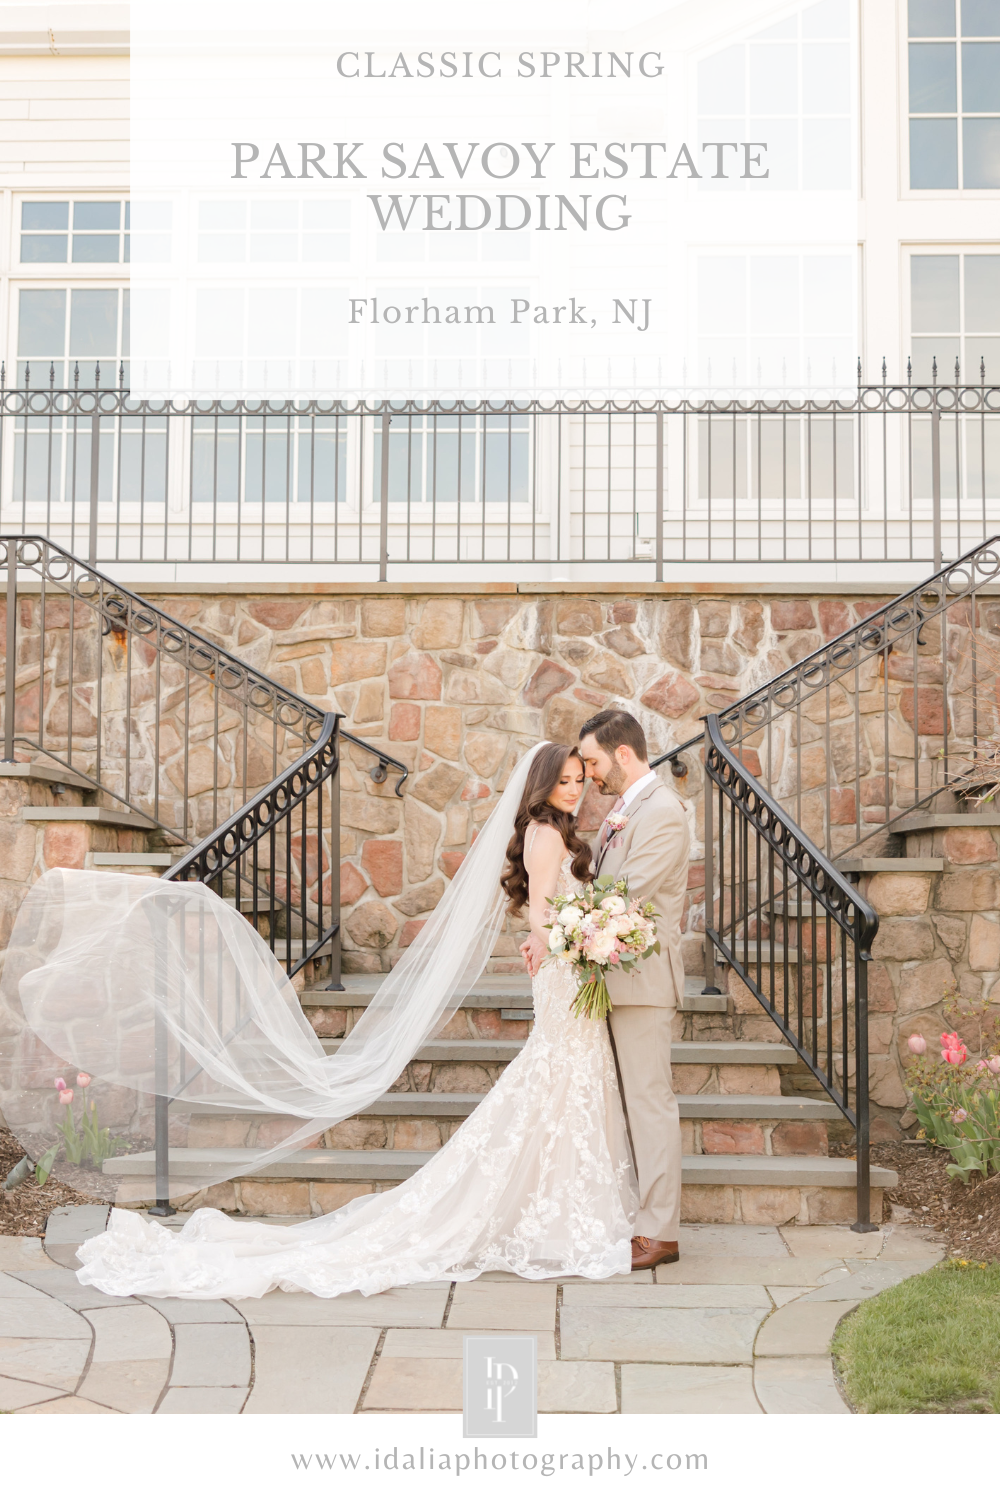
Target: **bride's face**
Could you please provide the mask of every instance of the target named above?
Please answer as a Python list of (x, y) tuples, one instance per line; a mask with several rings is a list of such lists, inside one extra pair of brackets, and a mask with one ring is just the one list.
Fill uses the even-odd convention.
[(548, 803), (559, 810), (572, 814), (575, 810), (584, 789), (584, 771), (580, 761), (574, 755), (566, 760), (557, 783), (547, 798)]

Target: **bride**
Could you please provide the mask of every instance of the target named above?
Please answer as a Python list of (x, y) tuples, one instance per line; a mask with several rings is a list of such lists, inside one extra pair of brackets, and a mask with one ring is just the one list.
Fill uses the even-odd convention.
[[(200, 1208), (178, 1232), (133, 1212), (113, 1210), (108, 1230), (81, 1246), (79, 1280), (112, 1295), (136, 1294), (198, 1298), (258, 1297), (275, 1288), (332, 1297), (351, 1291), (374, 1294), (396, 1285), (439, 1279), (470, 1280), (487, 1270), (504, 1270), (532, 1280), (567, 1275), (602, 1278), (629, 1271), (636, 1188), (607, 1025), (571, 1014), (576, 982), (568, 966), (546, 962), (533, 977), (534, 1027), (522, 1051), (455, 1134), (414, 1177), (387, 1192), (360, 1197), (326, 1216), (287, 1226), (231, 1218), (214, 1209)], [(400, 992), (394, 1008), (407, 1012), (423, 980), (420, 965), (448, 953), (448, 943), (467, 947), (468, 896), (476, 881), (492, 878), (485, 902), (487, 939), (455, 993), (466, 992), (486, 961), (506, 902), (512, 915), (528, 909), (531, 932), (547, 945), (548, 901), (557, 893), (575, 893), (590, 873), (590, 850), (577, 832), (574, 812), (584, 787), (584, 767), (577, 749), (544, 742), (519, 761), (506, 791), (440, 906), (444, 926), (422, 932), (424, 954), (401, 962), (380, 988), (385, 991), (410, 974), (410, 994)], [(489, 848), (507, 853), (503, 871)]]

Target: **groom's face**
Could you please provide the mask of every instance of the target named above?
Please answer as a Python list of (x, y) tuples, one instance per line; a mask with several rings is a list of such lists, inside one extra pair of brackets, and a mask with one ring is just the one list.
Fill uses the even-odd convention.
[(625, 789), (627, 781), (627, 772), (619, 761), (600, 746), (594, 735), (586, 735), (580, 745), (584, 760), (586, 775), (591, 778), (598, 791), (605, 795), (618, 795)]

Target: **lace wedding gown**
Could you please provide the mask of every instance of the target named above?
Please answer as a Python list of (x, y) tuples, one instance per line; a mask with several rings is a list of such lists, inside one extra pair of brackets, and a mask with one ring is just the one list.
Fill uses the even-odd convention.
[[(108, 1230), (81, 1246), (79, 1280), (112, 1295), (138, 1294), (195, 1298), (257, 1297), (274, 1288), (331, 1297), (354, 1290), (370, 1295), (397, 1285), (440, 1279), (471, 1280), (486, 1270), (505, 1270), (529, 1279), (574, 1275), (597, 1279), (629, 1271), (636, 1188), (606, 1024), (572, 1016), (575, 979), (567, 966), (547, 962), (533, 981), (535, 1025), (522, 1051), (452, 1138), (412, 1178), (388, 1192), (360, 1197), (329, 1215), (286, 1227), (232, 1218), (210, 1208), (197, 1211), (179, 1232), (135, 1213), (113, 1209)], [(561, 867), (559, 893), (578, 891), (567, 856)]]

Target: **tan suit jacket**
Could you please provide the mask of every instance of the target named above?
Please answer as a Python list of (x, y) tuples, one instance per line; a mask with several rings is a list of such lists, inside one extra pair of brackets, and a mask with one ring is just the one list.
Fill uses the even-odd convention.
[(628, 821), (622, 833), (611, 838), (602, 855), (596, 851), (597, 875), (628, 879), (630, 897), (654, 903), (660, 952), (641, 959), (631, 973), (608, 972), (608, 986), (613, 1006), (633, 1005), (678, 1008), (684, 992), (684, 974), (681, 950), (681, 924), (688, 877), (690, 834), (684, 807), (676, 794), (657, 780), (641, 792), (626, 809)]

